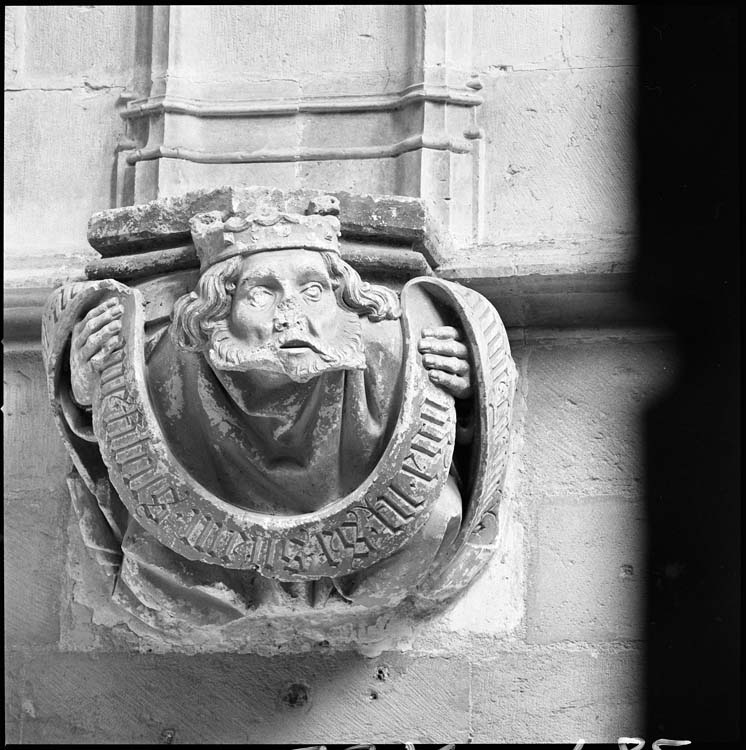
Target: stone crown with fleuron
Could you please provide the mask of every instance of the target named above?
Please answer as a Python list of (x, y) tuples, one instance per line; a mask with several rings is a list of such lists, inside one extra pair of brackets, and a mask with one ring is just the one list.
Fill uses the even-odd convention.
[(316, 213), (309, 215), (270, 210), (245, 216), (235, 215), (227, 217), (220, 210), (198, 214), (191, 218), (189, 223), (194, 244), (200, 260), (200, 271), (234, 256), (246, 256), (260, 252), (287, 249), (305, 249), (340, 253), (339, 245), (340, 223), (336, 216)]

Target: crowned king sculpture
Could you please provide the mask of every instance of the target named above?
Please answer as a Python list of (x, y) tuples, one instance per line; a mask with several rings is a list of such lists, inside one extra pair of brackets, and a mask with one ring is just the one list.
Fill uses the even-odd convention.
[(494, 543), (506, 465), (515, 374), (505, 331), (494, 307), (477, 292), (430, 275), (410, 279), (399, 292), (393, 284), (367, 282), (342, 256), (338, 199), (320, 195), (303, 215), (268, 203), (250, 214), (218, 210), (195, 213), (188, 224), (200, 268), (193, 287), (169, 298), (165, 285), (160, 302), (167, 312), (154, 322), (138, 284), (106, 279), (76, 282), (57, 289), (48, 302), (43, 323), (43, 345), (52, 405), (75, 466), (68, 482), (85, 541), (106, 572), (115, 577), (113, 600), (153, 628), (198, 628), (288, 615), (314, 611), (333, 620), (340, 613), (393, 610), (407, 600), (425, 609), (451, 599), (483, 566)]

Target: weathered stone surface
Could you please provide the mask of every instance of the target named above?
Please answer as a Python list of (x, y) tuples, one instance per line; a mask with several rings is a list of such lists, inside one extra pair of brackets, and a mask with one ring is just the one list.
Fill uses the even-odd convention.
[(600, 69), (523, 72), (497, 72), (483, 74), (485, 101), (479, 116), (486, 131), (485, 158), (490, 167), (485, 174), (484, 228), (491, 243), (535, 241), (545, 239), (604, 237), (627, 234), (635, 230), (634, 173), (634, 130), (635, 82), (633, 69), (628, 67), (611, 67)]
[[(177, 7), (173, 22), (178, 24), (181, 32), (175, 39), (176, 71), (191, 82), (214, 86), (215, 79), (228, 79), (234, 87), (254, 81), (265, 82), (271, 76), (269, 89), (276, 90), (285, 83), (285, 94), (294, 87), (317, 96), (337, 91), (344, 84), (343, 94), (369, 92), (371, 80), (384, 90), (397, 90), (401, 85), (401, 78), (410, 71), (416, 9), (410, 6), (376, 6), (332, 5), (327, 6), (191, 6)], [(253, 49), (248, 49), (234, 30), (252, 28)], [(203, 29), (212, 29), (206, 39)], [(349, 63), (355, 60), (354, 71)]]
[(600, 274), (591, 272), (587, 274), (580, 272), (569, 275), (547, 276), (537, 274), (513, 277), (498, 277), (488, 270), (484, 276), (470, 276), (460, 279), (461, 270), (455, 269), (443, 275), (478, 291), (503, 311), (506, 326), (532, 328), (551, 327), (556, 329), (621, 325), (630, 326), (639, 326), (644, 324), (646, 313), (630, 295), (630, 276), (623, 273)]
[(61, 486), (70, 467), (70, 461), (48, 410), (38, 408), (49, 398), (40, 353), (36, 352), (18, 352), (4, 355), (4, 441), (6, 456), (4, 463), (4, 487), (6, 493), (38, 492), (40, 496)]
[(175, 743), (243, 743), (466, 742), (578, 742), (614, 742), (621, 736), (641, 736), (645, 695), (642, 653), (636, 649), (602, 647), (573, 650), (501, 652), (485, 660), (385, 653), (372, 662), (352, 655), (265, 658), (250, 656), (91, 656), (64, 654), (32, 659), (25, 665), (26, 685), (13, 702), (15, 714), (25, 705), (23, 737), (28, 742), (159, 742), (170, 729)]
[(529, 326), (534, 327), (549, 326), (558, 327), (636, 324), (644, 321), (646, 312), (633, 297), (631, 287), (633, 238), (552, 240), (529, 243), (508, 243), (495, 247), (482, 247), (477, 251), (454, 258), (438, 267), (437, 275), (475, 289), (495, 304), (508, 327)]
[(357, 241), (341, 241), (341, 256), (362, 275), (371, 274), (382, 274), (395, 278), (412, 278), (418, 276), (432, 275), (432, 270), (426, 259), (421, 253), (394, 247), (381, 246), (373, 243)]
[(5, 290), (3, 312), (3, 339), (6, 345), (19, 341), (28, 342), (28, 344), (36, 343), (40, 337), (43, 308), (52, 291), (51, 288), (28, 287), (20, 291), (12, 290)]
[[(286, 191), (262, 187), (226, 188), (205, 191), (196, 191), (174, 198), (166, 198), (143, 205), (108, 210), (94, 215), (89, 221), (88, 238), (90, 244), (104, 256), (127, 254), (155, 248), (178, 245), (189, 238), (189, 219), (198, 213), (216, 210), (228, 212), (254, 213), (261, 205), (278, 205), (287, 211), (302, 212), (313, 198), (323, 194), (319, 191), (306, 190)], [(339, 200), (343, 237), (376, 237), (408, 243), (425, 243), (426, 215), (422, 202), (417, 199), (391, 196), (358, 196), (342, 193), (333, 193)]]
[(5, 400), (4, 407), (4, 591), (6, 647), (53, 645), (59, 636), (60, 592), (63, 580), (64, 536), (61, 531), (65, 524), (70, 501), (63, 481), (71, 463), (47, 411), (37, 407), (48, 399), (38, 352), (4, 356)]
[(5, 724), (5, 740), (6, 744), (19, 744), (22, 740), (22, 736), (21, 721), (6, 717)]
[(174, 730), (173, 743), (287, 743), (426, 742), (467, 741), (469, 717), (469, 664), (445, 657), (412, 657), (388, 654), (373, 662), (354, 655), (293, 657), (213, 656), (89, 656), (60, 654), (32, 660), (26, 666), (28, 688), (22, 698), (35, 710), (24, 721), (25, 742), (161, 742), (165, 730)]
[[(43, 258), (55, 252), (74, 257), (89, 250), (91, 258), (95, 257), (86, 244), (85, 227), (90, 215), (111, 205), (112, 183), (111, 157), (123, 132), (123, 124), (114, 107), (123, 88), (108, 88), (91, 91), (81, 86), (68, 90), (45, 91), (37, 89), (12, 91), (5, 94), (5, 135), (7, 147), (4, 160), (5, 220), (4, 231), (4, 257), (24, 259)], [(52, 124), (59, 137), (52, 137), (47, 129)], [(30, 157), (38, 168), (29, 169)]]
[(94, 261), (86, 265), (86, 275), (91, 280), (111, 278), (118, 280), (126, 280), (154, 276), (160, 274), (192, 268), (199, 268), (199, 263), (195, 248), (191, 244), (186, 246), (143, 252), (136, 255), (129, 255)]
[(93, 215), (88, 222), (88, 242), (104, 257), (142, 251), (149, 249), (179, 245), (191, 240), (188, 220), (196, 213), (215, 210), (230, 211), (232, 204), (232, 192), (230, 188), (205, 191), (195, 191), (176, 198), (167, 198), (149, 203), (104, 211)]
[(17, 77), (20, 65), (22, 32), (22, 26), (25, 20), (22, 7), (10, 7), (6, 9), (4, 20), (4, 80), (6, 89), (11, 87)]
[(620, 497), (586, 497), (544, 498), (535, 505), (537, 537), (534, 542), (528, 588), (527, 623), (527, 640), (532, 643), (551, 643), (559, 641), (597, 642), (627, 640), (645, 640), (645, 602), (647, 575), (646, 546), (646, 516), (643, 504)]
[(549, 6), (533, 5), (482, 5), (474, 7), (474, 66), (481, 71), (507, 72), (511, 70), (557, 70), (595, 66), (636, 65), (634, 42), (634, 10), (632, 6), (616, 5)]
[(587, 742), (615, 743), (619, 737), (644, 737), (645, 678), (643, 652), (635, 648), (585, 648), (545, 651), (501, 652), (474, 665), (471, 697), (472, 707), (473, 742), (561, 743), (573, 745), (583, 738)]
[(635, 31), (636, 21), (634, 5), (588, 5), (580, 6), (568, 5), (563, 7), (563, 50), (566, 56), (566, 64), (571, 67), (581, 67), (623, 65), (633, 66), (637, 64)]
[(562, 62), (562, 26), (564, 6), (514, 5), (474, 5), (474, 67), (484, 74), (504, 68), (527, 69), (536, 68), (550, 69), (560, 67)]
[(141, 204), (165, 197), (206, 190), (219, 190), (226, 185), (248, 185), (259, 184), (275, 189), (280, 189), (289, 185), (297, 185), (296, 176), (298, 164), (290, 162), (236, 163), (205, 164), (178, 159), (164, 158), (156, 160), (138, 162), (135, 168), (136, 172), (134, 197), (122, 205)]
[[(64, 482), (64, 475), (58, 475), (59, 486), (43, 490), (10, 491), (6, 488), (4, 498), (4, 586), (5, 638), (6, 648), (52, 646), (58, 642), (60, 627), (60, 603), (64, 580), (65, 535), (62, 531), (66, 524), (70, 500)], [(23, 460), (6, 449), (6, 462)], [(30, 539), (36, 540), (34, 544), (29, 543)]]
[[(419, 169), (420, 151), (411, 151), (394, 158), (382, 158), (359, 160), (350, 160), (332, 159), (324, 161), (306, 161), (297, 163), (296, 176), (299, 187), (310, 189), (321, 189), (327, 192), (341, 190), (353, 194), (365, 193), (378, 194), (385, 194), (389, 191), (394, 194), (411, 197), (419, 197)], [(257, 178), (251, 180), (258, 182)]]
[[(90, 280), (110, 278), (121, 280), (139, 279), (191, 268), (197, 269), (200, 265), (193, 244), (183, 247), (163, 249), (131, 255), (117, 256), (89, 263), (86, 267), (86, 275)], [(414, 251), (362, 242), (349, 240), (341, 242), (341, 256), (362, 274), (384, 273), (397, 278), (410, 278), (421, 275), (432, 275), (432, 270), (422, 254)], [(46, 293), (45, 298), (49, 296), (49, 291), (45, 289)]]
[(6, 647), (4, 654), (5, 721), (5, 744), (18, 743), (22, 741), (22, 696), (25, 661), (22, 654)]
[(574, 348), (557, 346), (532, 349), (527, 366), (529, 380), (523, 486), (527, 491), (548, 496), (586, 495), (623, 495), (640, 498), (643, 475), (640, 423), (643, 408), (668, 386), (674, 374), (675, 360), (670, 342), (655, 342), (635, 344), (611, 342)]
[(525, 579), (524, 561), (529, 545), (523, 524), (503, 505), (500, 509), (501, 533), (494, 549), (483, 550), (487, 560), (484, 570), (469, 587), (468, 591), (437, 617), (418, 629), (416, 644), (418, 650), (431, 650), (465, 651), (474, 654), (476, 640), (485, 636), (500, 638), (515, 634), (523, 623), (527, 583)]
[(19, 22), (23, 28), (23, 42), (21, 46), (20, 74), (25, 86), (56, 87), (87, 84), (89, 92), (117, 85), (123, 88), (128, 83), (135, 63), (137, 20), (137, 6), (29, 6), (24, 8)]

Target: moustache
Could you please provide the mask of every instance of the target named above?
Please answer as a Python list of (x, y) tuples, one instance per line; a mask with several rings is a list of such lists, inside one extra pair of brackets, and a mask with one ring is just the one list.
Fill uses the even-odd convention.
[(226, 324), (212, 331), (209, 359), (217, 369), (239, 371), (254, 369), (263, 369), (284, 371), (305, 379), (329, 368), (366, 369), (360, 322), (356, 315), (352, 314), (345, 319), (345, 324), (336, 336), (328, 341), (321, 339), (302, 326), (295, 326), (275, 333), (270, 340), (259, 346), (250, 346), (232, 334)]
[(303, 335), (293, 334), (287, 334), (278, 337), (273, 343), (273, 348), (280, 354), (302, 354), (312, 352), (320, 357), (325, 361), (331, 361), (334, 355), (334, 351), (339, 347), (332, 343), (326, 343), (314, 336), (307, 334)]

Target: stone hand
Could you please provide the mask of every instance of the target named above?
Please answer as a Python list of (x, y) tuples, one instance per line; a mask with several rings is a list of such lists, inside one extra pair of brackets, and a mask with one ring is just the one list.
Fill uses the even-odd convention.
[(74, 399), (80, 406), (91, 406), (95, 372), (100, 372), (103, 368), (106, 357), (122, 344), (120, 335), (122, 308), (117, 298), (111, 298), (90, 310), (83, 320), (75, 324), (72, 335), (70, 361), (72, 390)]
[(468, 359), (468, 349), (461, 340), (461, 332), (453, 327), (445, 326), (422, 330), (422, 337), (419, 344), (419, 350), (423, 355), (423, 364), (428, 371), (431, 381), (458, 399), (466, 399), (472, 395), (470, 367)]

